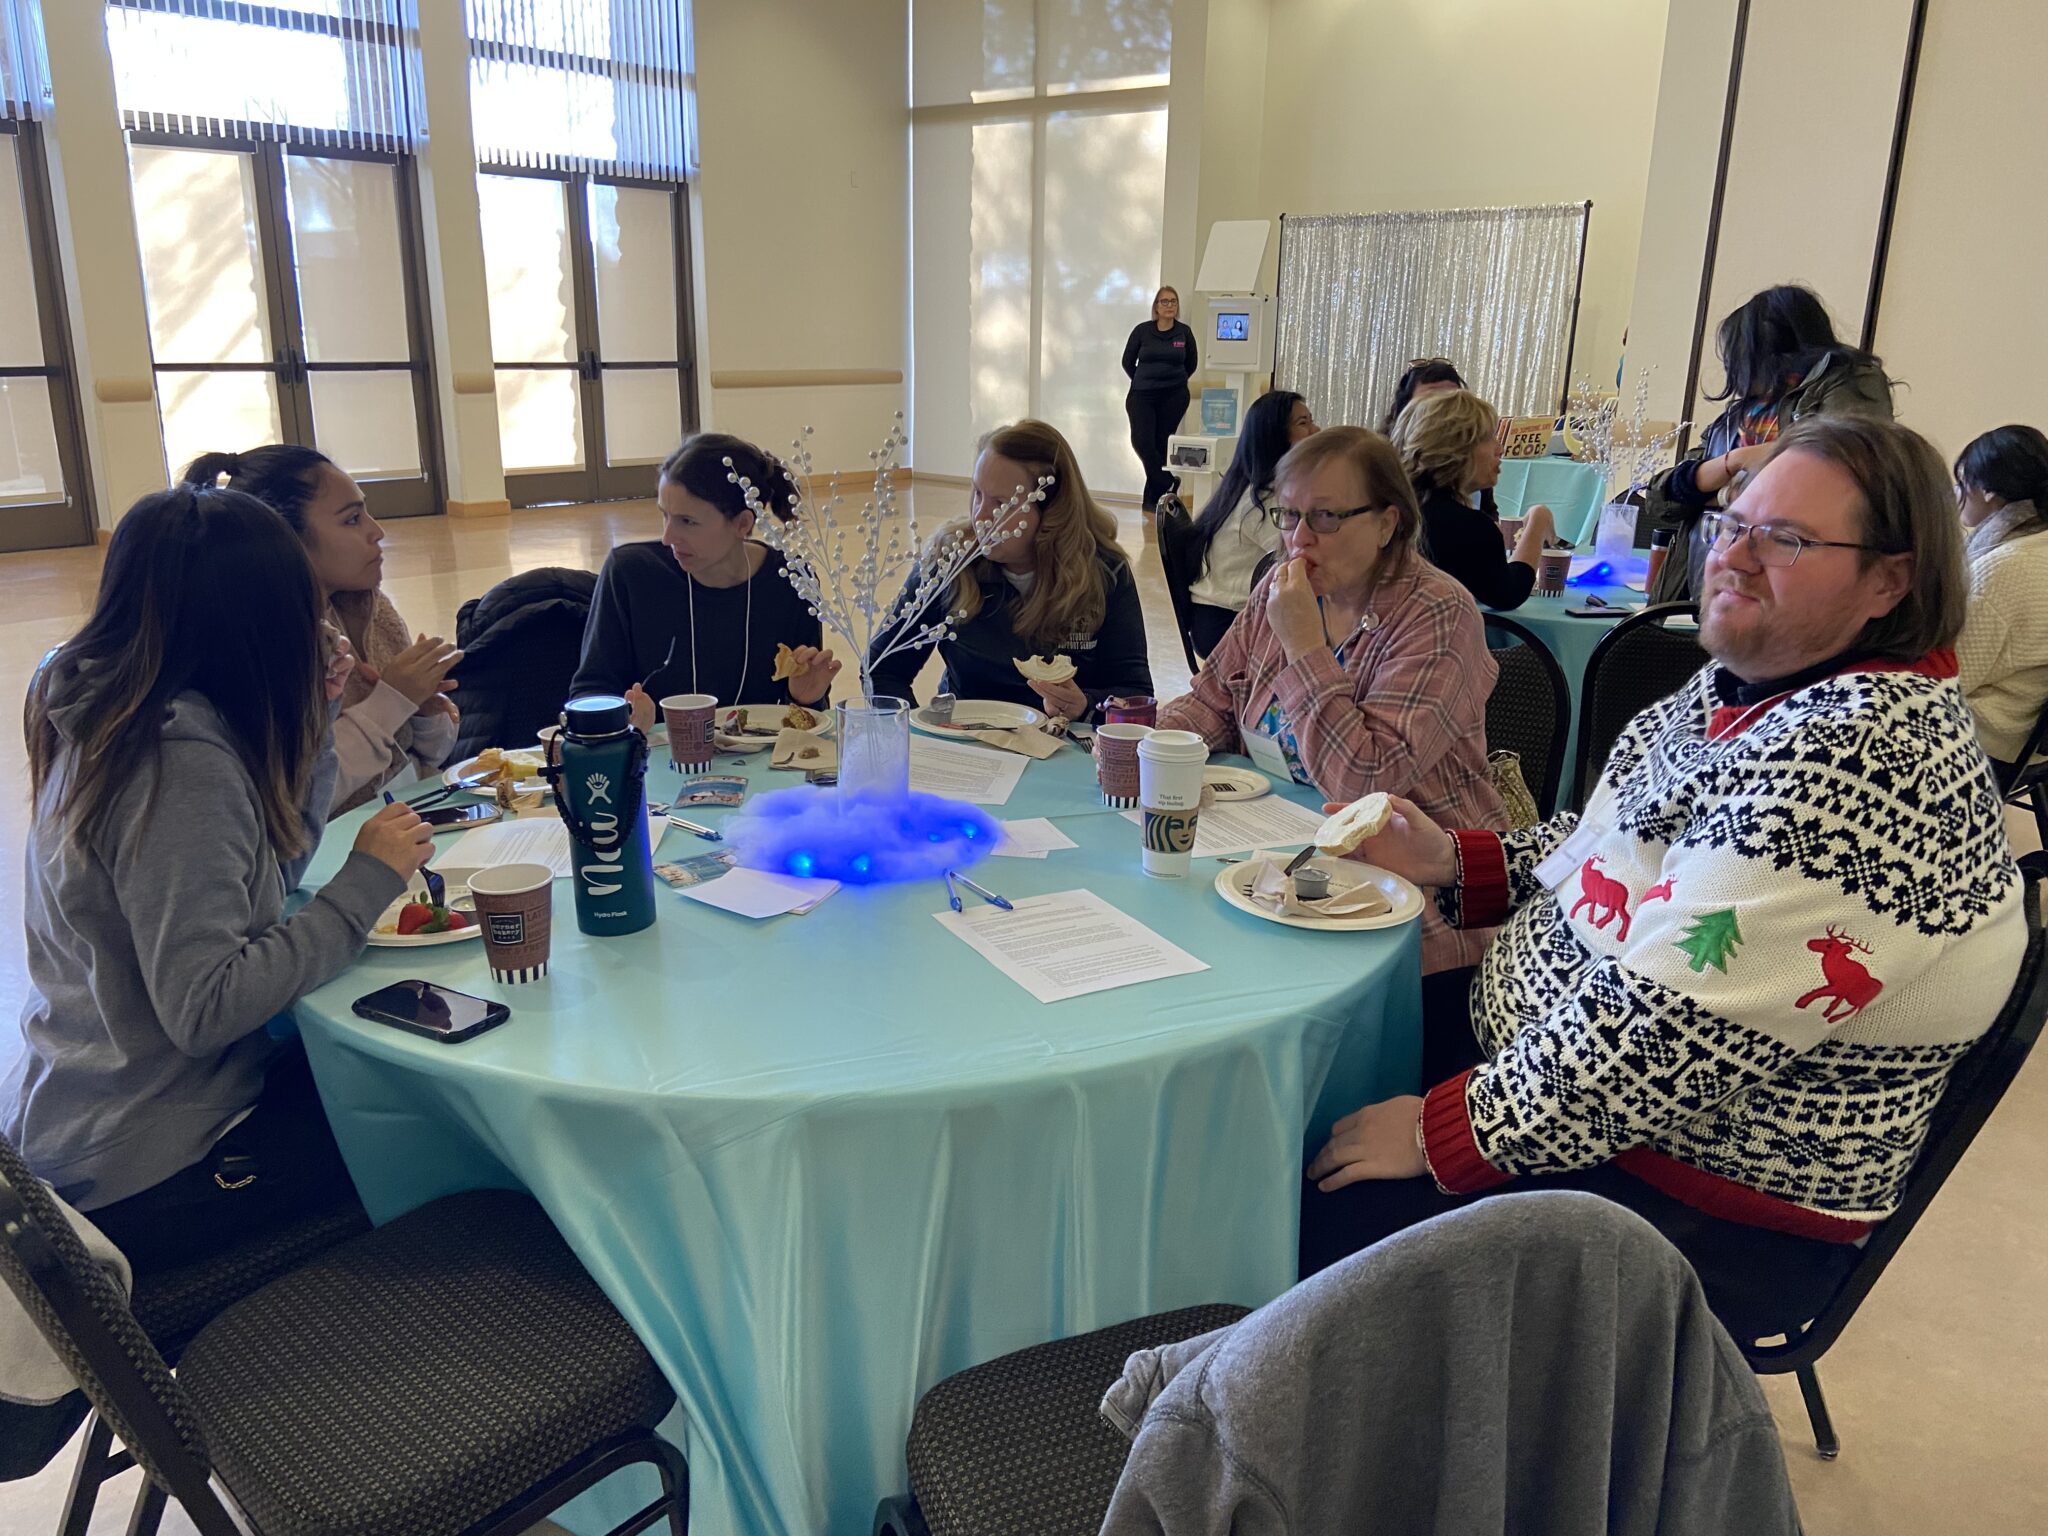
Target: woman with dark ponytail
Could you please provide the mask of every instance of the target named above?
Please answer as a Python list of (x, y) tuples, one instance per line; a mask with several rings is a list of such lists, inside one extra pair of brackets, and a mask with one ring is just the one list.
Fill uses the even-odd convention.
[(1971, 589), (1967, 618), (1957, 644), (1960, 680), (1988, 755), (2003, 764), (2017, 760), (2048, 699), (2048, 536), (2048, 464), (2048, 436), (2030, 425), (2007, 425), (1981, 435), (1965, 448), (1954, 465), (1959, 514), (1965, 530)]
[[(822, 625), (784, 575), (784, 557), (753, 537), (757, 519), (731, 474), (743, 477), (756, 489), (758, 501), (780, 521), (790, 521), (799, 487), (781, 461), (735, 436), (706, 433), (689, 438), (660, 468), (657, 497), (663, 528), (661, 539), (620, 545), (610, 553), (599, 576), (571, 695), (616, 694), (627, 698), (642, 729), (653, 725), (658, 698), (671, 693), (709, 693), (725, 705), (790, 701), (812, 707), (825, 705), (841, 663), (822, 649)], [(784, 680), (777, 680), (776, 652), (784, 644), (792, 649)]]
[(304, 446), (277, 443), (238, 453), (204, 453), (185, 470), (185, 484), (204, 487), (220, 485), (255, 497), (270, 507), (298, 537), (318, 582), (325, 620), (344, 636), (359, 663), (349, 677), (333, 732), (337, 766), (336, 813), (364, 804), (384, 785), (405, 772), (439, 770), (457, 740), (458, 711), (447, 695), (456, 685), (448, 676), (462, 654), (441, 636), (414, 635), (381, 588), (383, 531), (368, 511), (360, 486), (325, 455)]
[(1258, 397), (1247, 410), (1232, 461), (1193, 525), (1195, 549), (1190, 551), (1191, 629), (1197, 653), (1208, 656), (1249, 601), (1254, 572), (1263, 558), (1279, 549), (1283, 539), (1267, 512), (1276, 467), (1289, 449), (1318, 430), (1305, 397), (1291, 391), (1275, 390)]
[(322, 633), (322, 594), (301, 544), (267, 505), (238, 492), (186, 486), (142, 498), (115, 527), (92, 615), (32, 681), (24, 714), (32, 819), (24, 907), (29, 981), (19, 1023), (24, 1047), (0, 1085), (0, 1124), (36, 1173), (97, 1224), (142, 1275), (195, 1260), (308, 1212), (355, 1199), (298, 1046), (273, 1037), (264, 1025), (355, 961), (372, 926), (428, 856), (432, 830), (406, 805), (385, 806), (358, 829), (353, 851), (318, 893), (288, 917), (285, 903), (322, 835), (334, 776), (327, 722), (350, 662)]

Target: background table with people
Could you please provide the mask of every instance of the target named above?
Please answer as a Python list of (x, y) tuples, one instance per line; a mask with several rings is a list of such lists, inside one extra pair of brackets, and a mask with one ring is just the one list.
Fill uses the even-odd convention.
[[(700, 1531), (865, 1529), (879, 1495), (898, 1490), (909, 1413), (920, 1392), (950, 1372), (1034, 1342), (1173, 1307), (1218, 1300), (1258, 1304), (1294, 1281), (1300, 1169), (1336, 1114), (1416, 1084), (1419, 1059), (1418, 928), (1309, 934), (1228, 907), (1211, 888), (1218, 862), (1197, 859), (1191, 878), (1159, 881), (1139, 873), (1139, 828), (1099, 803), (1088, 757), (1071, 747), (1027, 768), (1018, 795), (996, 815), (1045, 810), (1078, 846), (1039, 859), (989, 859), (974, 874), (1010, 898), (1087, 887), (1210, 965), (1203, 972), (1042, 1006), (940, 928), (941, 883), (845, 888), (812, 913), (755, 924), (659, 890), (656, 926), (626, 939), (585, 939), (558, 889), (549, 980), (497, 987), (477, 942), (422, 950), (376, 949), (296, 1010), (329, 1113), (367, 1204), (379, 1220), (459, 1188), (512, 1183), (532, 1190), (680, 1391)], [(511, 1004), (511, 1023), (458, 1047), (444, 1046), (354, 1018), (355, 997), (413, 975)], [(661, 799), (679, 783), (659, 746), (649, 794)], [(714, 847), (670, 828), (657, 859)], [(784, 783), (761, 754), (745, 767), (758, 794)], [(311, 879), (330, 872), (345, 841), (338, 825)]]

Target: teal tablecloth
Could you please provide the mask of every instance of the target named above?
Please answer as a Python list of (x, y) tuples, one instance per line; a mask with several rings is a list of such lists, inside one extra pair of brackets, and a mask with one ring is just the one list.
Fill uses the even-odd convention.
[(1502, 517), (1520, 516), (1524, 507), (1539, 503), (1551, 506), (1558, 536), (1584, 549), (1591, 549), (1596, 534), (1599, 511), (1605, 500), (1605, 473), (1597, 466), (1563, 458), (1545, 458), (1529, 460), (1504, 460), (1493, 493)]
[[(1029, 768), (1010, 815), (1063, 806), (1059, 824), (1080, 846), (1042, 860), (989, 859), (976, 875), (1010, 897), (1086, 886), (1210, 964), (1210, 971), (1042, 1006), (932, 920), (945, 903), (939, 883), (844, 889), (809, 915), (753, 923), (658, 890), (658, 924), (626, 939), (588, 940), (576, 930), (567, 882), (557, 882), (551, 978), (519, 988), (491, 983), (479, 944), (368, 952), (351, 972), (302, 1001), (297, 1013), (324, 1099), (364, 1198), (379, 1221), (461, 1188), (503, 1184), (530, 1189), (655, 1355), (681, 1397), (669, 1427), (691, 1459), (694, 1533), (865, 1532), (878, 1496), (903, 1489), (903, 1443), (916, 1397), (945, 1375), (1011, 1350), (1156, 1311), (1216, 1300), (1260, 1304), (1292, 1283), (1303, 1149), (1353, 1106), (1418, 1086), (1419, 929), (1332, 935), (1289, 930), (1228, 908), (1213, 891), (1214, 860), (1183, 881), (1149, 880), (1138, 871), (1138, 828), (1096, 804), (1088, 758), (1071, 750)], [(510, 1003), (511, 1022), (465, 1045), (443, 1046), (354, 1018), (353, 998), (411, 975)], [(354, 819), (331, 829), (315, 874), (334, 868)], [(671, 829), (661, 852), (692, 854), (710, 846)], [(586, 1496), (623, 1514), (630, 1488)], [(754, 757), (749, 772), (766, 788), (784, 782)], [(650, 780), (657, 797), (675, 784), (665, 765)]]

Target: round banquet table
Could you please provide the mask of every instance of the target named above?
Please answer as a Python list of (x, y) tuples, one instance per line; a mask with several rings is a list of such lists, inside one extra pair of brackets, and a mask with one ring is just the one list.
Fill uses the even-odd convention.
[[(1259, 1305), (1293, 1283), (1302, 1159), (1338, 1114), (1418, 1085), (1419, 928), (1311, 934), (1231, 909), (1212, 889), (1215, 859), (1176, 882), (1141, 875), (1137, 827), (1099, 805), (1087, 756), (1066, 749), (1029, 767), (1004, 816), (1050, 813), (1078, 847), (1042, 859), (988, 858), (974, 874), (1007, 897), (1088, 888), (1209, 964), (1209, 970), (1043, 1006), (933, 919), (946, 906), (940, 881), (843, 889), (808, 914), (753, 921), (691, 902), (657, 883), (658, 922), (643, 933), (600, 941), (579, 934), (566, 881), (556, 883), (551, 976), (538, 984), (495, 985), (478, 941), (415, 949), (378, 948), (295, 1010), (324, 1101), (361, 1193), (377, 1221), (466, 1187), (522, 1186), (537, 1198), (677, 1387), (680, 1406), (665, 1428), (690, 1458), (694, 1533), (864, 1532), (879, 1497), (904, 1489), (904, 1440), (917, 1396), (946, 1375), (1009, 1351), (1161, 1310), (1220, 1300)], [(449, 1047), (354, 1017), (354, 998), (412, 976), (509, 1003), (508, 1024)], [(597, 1488), (562, 1518), (579, 1528), (633, 1508), (633, 1485)], [(337, 868), (360, 814), (331, 826), (308, 885)], [(688, 857), (716, 846), (668, 828), (656, 859)], [(756, 793), (788, 784), (761, 753), (745, 761)], [(649, 796), (670, 799), (678, 781), (659, 746)], [(736, 813), (692, 808), (706, 822)]]
[(1559, 457), (1503, 460), (1493, 494), (1501, 516), (1519, 516), (1525, 507), (1539, 503), (1550, 505), (1558, 537), (1584, 548), (1591, 548), (1597, 528), (1599, 512), (1605, 500), (1606, 472), (1601, 466)]

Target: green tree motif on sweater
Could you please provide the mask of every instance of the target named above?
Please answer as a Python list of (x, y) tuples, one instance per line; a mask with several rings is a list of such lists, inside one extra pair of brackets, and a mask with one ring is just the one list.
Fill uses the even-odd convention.
[(1743, 940), (1734, 909), (1728, 908), (1702, 914), (1693, 920), (1674, 946), (1689, 956), (1691, 970), (1701, 974), (1709, 965), (1726, 974), (1728, 969), (1727, 963)]

